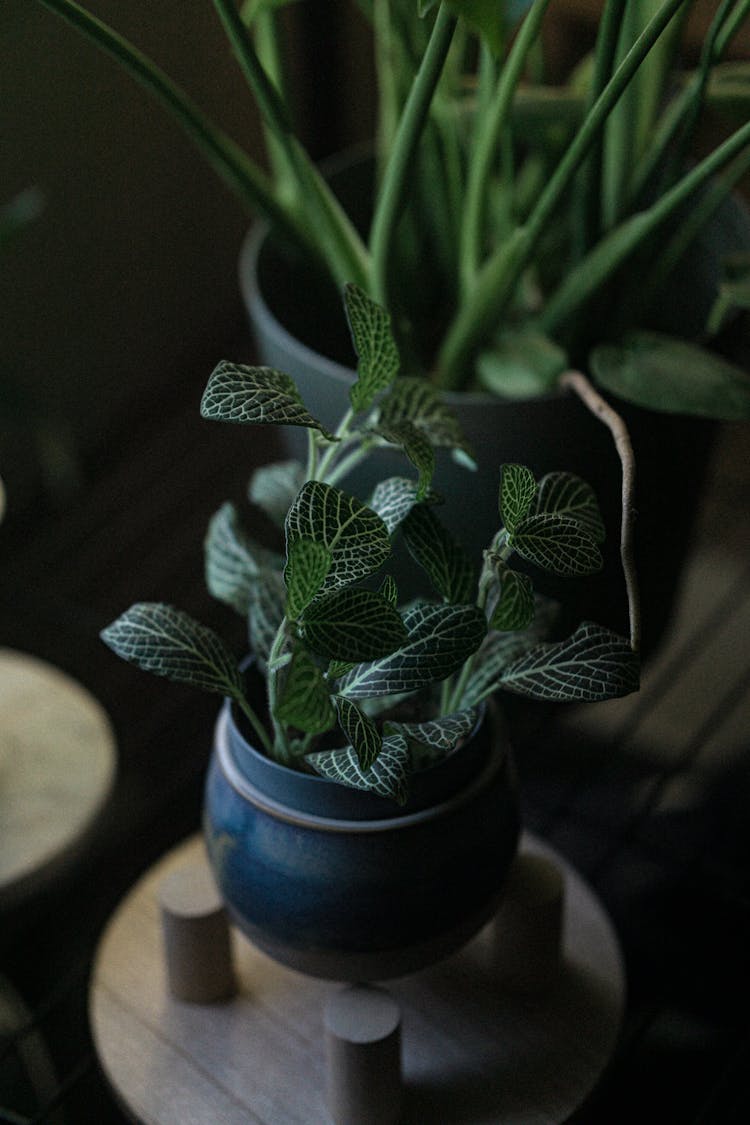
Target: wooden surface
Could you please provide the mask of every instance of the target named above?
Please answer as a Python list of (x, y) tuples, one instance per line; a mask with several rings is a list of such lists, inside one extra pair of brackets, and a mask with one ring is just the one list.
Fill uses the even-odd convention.
[[(122, 1104), (144, 1125), (325, 1125), (329, 1120), (324, 1104), (323, 1005), (334, 984), (307, 978), (273, 963), (238, 933), (233, 934), (239, 994), (229, 1003), (200, 1006), (170, 999), (160, 937), (157, 889), (164, 876), (202, 855), (202, 843), (196, 836), (167, 855), (145, 875), (122, 902), (105, 931), (96, 956), (90, 995), (90, 1016), (99, 1059)], [(580, 877), (558, 856), (565, 872), (564, 967), (555, 989), (545, 998), (509, 997), (494, 986), (491, 971), (491, 925), (456, 956), (425, 972), (388, 984), (403, 1011), (404, 1124), (543, 1125), (564, 1121), (595, 1085), (615, 1046), (624, 1004), (624, 977), (619, 946), (607, 916)], [(554, 855), (538, 841), (525, 837), (523, 849)]]
[(47, 881), (82, 840), (111, 791), (115, 770), (115, 743), (109, 720), (100, 705), (83, 687), (57, 669), (26, 654), (8, 649), (0, 650), (0, 907), (20, 900)]

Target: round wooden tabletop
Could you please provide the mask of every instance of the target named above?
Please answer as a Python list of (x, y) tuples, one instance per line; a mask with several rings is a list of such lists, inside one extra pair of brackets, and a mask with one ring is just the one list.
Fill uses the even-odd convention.
[[(98, 948), (90, 994), (92, 1028), (101, 1064), (120, 1100), (136, 1121), (149, 1125), (320, 1125), (330, 1122), (324, 1101), (323, 1006), (334, 984), (303, 976), (272, 961), (233, 930), (233, 952), (240, 991), (232, 1000), (211, 1005), (176, 1001), (168, 992), (157, 893), (165, 876), (204, 857), (202, 841), (196, 836), (168, 854), (137, 883), (112, 917)], [(491, 971), (492, 923), (457, 954), (428, 970), (387, 984), (403, 1012), (404, 1125), (499, 1125), (549, 1125), (566, 1120), (592, 1090), (614, 1052), (624, 1007), (624, 972), (618, 942), (606, 913), (580, 876), (561, 857), (532, 837), (524, 837), (521, 849), (553, 858), (564, 873), (563, 965), (555, 986), (541, 997), (515, 996), (498, 988)]]
[(0, 648), (0, 874), (0, 908), (16, 904), (46, 883), (81, 843), (111, 791), (115, 773), (116, 749), (110, 722), (100, 705), (82, 686), (56, 668), (24, 653)]

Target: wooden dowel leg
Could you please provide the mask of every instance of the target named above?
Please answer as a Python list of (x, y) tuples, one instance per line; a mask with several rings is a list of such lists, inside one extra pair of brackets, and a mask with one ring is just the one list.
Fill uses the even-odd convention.
[(236, 983), (232, 963), (229, 925), (226, 912), (207, 864), (196, 863), (170, 873), (159, 886), (163, 938), (169, 990), (176, 999), (198, 1003), (210, 1003), (227, 999), (236, 992)]
[(528, 993), (541, 993), (549, 989), (558, 978), (562, 959), (562, 943), (565, 888), (563, 872), (553, 861), (541, 855), (520, 853), (510, 869), (505, 895), (495, 919), (495, 940), (494, 957), (497, 979), (508, 989)]
[(328, 998), (324, 1011), (326, 1062), (326, 1088), (329, 1111), (335, 1125), (395, 1125), (400, 1116), (402, 1097), (401, 1068), (401, 1015), (399, 1006), (386, 990), (374, 986), (354, 985), (338, 991)]

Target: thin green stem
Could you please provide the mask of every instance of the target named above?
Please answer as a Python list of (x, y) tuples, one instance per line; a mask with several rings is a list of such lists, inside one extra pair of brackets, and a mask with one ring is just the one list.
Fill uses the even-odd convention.
[(208, 119), (183, 90), (174, 83), (157, 65), (123, 37), (72, 0), (38, 0), (41, 4), (65, 20), (112, 57), (137, 81), (165, 106), (193, 141), (206, 159), (228, 185), (252, 210), (262, 212), (281, 236), (310, 252), (315, 250), (308, 231), (300, 222), (296, 215), (276, 199), (272, 185), (260, 168), (233, 141)]
[(501, 72), (494, 96), (477, 124), (477, 132), (469, 165), (464, 216), (461, 235), (460, 262), (460, 276), (462, 288), (466, 294), (472, 287), (480, 261), (486, 193), (499, 136), (507, 124), (510, 109), (529, 51), (539, 32), (542, 20), (551, 0), (534, 0), (514, 42)]
[(270, 755), (273, 756), (273, 745), (263, 725), (260, 721), (257, 715), (243, 695), (236, 695), (235, 700), (249, 721), (264, 750)]
[(267, 694), (269, 715), (274, 728), (274, 737), (272, 755), (280, 764), (289, 765), (292, 761), (292, 755), (289, 746), (287, 733), (283, 726), (275, 717), (275, 711), (277, 703), (278, 673), (285, 665), (282, 658), (283, 651), (287, 642), (289, 622), (285, 615), (278, 629), (270, 651), (267, 663)]
[(409, 175), (434, 94), (447, 57), (456, 24), (456, 20), (445, 3), (441, 3), (426, 50), (408, 96), (394, 141), (393, 147), (382, 181), (373, 219), (370, 237), (370, 247), (372, 259), (372, 296), (384, 306), (388, 306), (388, 265), (395, 231), (405, 200)]

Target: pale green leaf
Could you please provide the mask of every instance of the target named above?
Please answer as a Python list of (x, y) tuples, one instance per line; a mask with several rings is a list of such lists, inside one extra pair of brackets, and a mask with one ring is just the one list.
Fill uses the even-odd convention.
[(519, 525), (513, 535), (509, 537), (509, 543), (520, 556), (547, 571), (558, 575), (571, 577), (594, 574), (601, 569), (603, 562), (599, 547), (591, 535), (575, 520), (555, 515), (543, 514), (527, 516)]
[(372, 494), (369, 504), (370, 508), (378, 514), (385, 524), (391, 536), (416, 504), (420, 503), (418, 495), (418, 486), (416, 482), (402, 477), (392, 477), (379, 482)]
[(432, 511), (424, 505), (414, 507), (402, 524), (406, 544), (413, 558), (426, 572), (435, 588), (446, 601), (452, 603), (466, 603), (476, 599), (476, 577), (473, 564), (453, 535), (443, 527)]
[(384, 695), (396, 695), (411, 692), (430, 683), (442, 680), (455, 671), (478, 649), (486, 633), (486, 619), (475, 605), (420, 605), (408, 611), (403, 618), (409, 638), (402, 648), (382, 659), (357, 666), (340, 681), (339, 692), (350, 698), (365, 698)]
[(241, 673), (234, 658), (214, 631), (200, 624), (183, 611), (161, 603), (137, 603), (101, 632), (101, 638), (118, 656), (142, 669), (177, 682), (188, 683), (203, 690), (241, 699), (243, 694)]
[(204, 557), (206, 582), (210, 593), (216, 598), (229, 605), (242, 615), (247, 615), (251, 586), (260, 569), (266, 567), (278, 567), (282, 564), (279, 556), (253, 542), (241, 526), (235, 506), (227, 501), (214, 515), (210, 521), (204, 543)]
[(306, 537), (300, 537), (290, 545), (284, 572), (284, 579), (287, 590), (287, 616), (292, 620), (296, 620), (319, 591), (331, 567), (332, 557), (330, 550), (324, 545)]
[(534, 620), (535, 610), (535, 602), (533, 584), (527, 575), (505, 568), (500, 577), (500, 593), (490, 621), (490, 628), (500, 631), (515, 631), (527, 629)]
[(501, 480), (499, 492), (499, 510), (502, 523), (511, 535), (518, 525), (529, 512), (535, 497), (537, 487), (533, 473), (525, 466), (509, 463), (501, 466)]
[(605, 530), (597, 499), (593, 489), (589, 484), (572, 473), (564, 472), (551, 472), (540, 479), (535, 509), (535, 514), (552, 514), (572, 519), (581, 525), (596, 542), (601, 543), (605, 538)]
[(353, 702), (342, 696), (336, 696), (334, 701), (338, 715), (339, 726), (356, 754), (360, 768), (365, 771), (371, 768), (381, 751), (383, 739), (381, 734), (373, 721)]
[(458, 744), (472, 732), (477, 722), (479, 711), (475, 708), (466, 708), (432, 720), (411, 723), (389, 722), (387, 726), (388, 733), (392, 731), (402, 734), (407, 740), (417, 742), (425, 750), (418, 756), (421, 764), (439, 760), (456, 748)]
[(555, 387), (559, 376), (569, 365), (567, 355), (564, 350), (547, 336), (530, 329), (503, 332), (493, 342), (492, 347), (479, 355), (476, 366), (479, 381), (483, 387), (502, 398), (517, 399), (533, 397), (551, 392)]
[(253, 474), (248, 485), (248, 498), (265, 512), (274, 523), (283, 526), (287, 512), (299, 491), (305, 482), (305, 471), (299, 462), (290, 460), (260, 467)]
[(750, 375), (722, 358), (693, 343), (652, 332), (639, 332), (625, 337), (621, 343), (601, 345), (593, 350), (590, 359), (592, 373), (599, 384), (617, 396), (649, 409), (673, 413), (696, 415), (729, 421), (750, 419)]
[(410, 762), (407, 744), (402, 736), (394, 735), (383, 739), (382, 748), (374, 764), (367, 771), (361, 767), (355, 750), (350, 746), (330, 751), (322, 751), (307, 755), (306, 761), (322, 776), (352, 788), (368, 791), (393, 800), (402, 806), (408, 798), (408, 781)]
[(289, 375), (268, 367), (254, 367), (222, 361), (211, 375), (201, 402), (201, 414), (205, 419), (245, 424), (268, 424), (300, 426), (318, 430), (331, 441), (335, 439), (307, 410), (292, 379)]
[(373, 660), (387, 655), (403, 644), (407, 636), (406, 628), (396, 608), (378, 592), (360, 588), (343, 588), (323, 596), (308, 606), (301, 622), (302, 634), (307, 644), (317, 653), (329, 659), (358, 663)]
[(276, 569), (261, 569), (250, 586), (248, 613), (248, 638), (251, 650), (256, 657), (261, 671), (265, 671), (267, 663), (275, 638), (284, 618), (285, 610), (286, 592), (281, 571)]
[(387, 312), (355, 284), (347, 284), (344, 291), (346, 311), (353, 342), (358, 358), (358, 379), (350, 390), (350, 401), (355, 413), (369, 409), (378, 394), (386, 389), (397, 376), (400, 363), (398, 352), (391, 330), (391, 320)]
[(331, 565), (322, 587), (324, 592), (360, 581), (378, 569), (391, 553), (391, 545), (387, 527), (378, 515), (355, 498), (333, 486), (317, 481), (308, 481), (300, 491), (287, 515), (285, 527), (288, 553), (299, 539), (308, 538), (322, 545), (331, 553)]
[(284, 671), (283, 685), (275, 709), (275, 719), (310, 734), (320, 734), (330, 729), (334, 724), (336, 718), (328, 687), (321, 671), (310, 654), (303, 648), (297, 647), (293, 653), (291, 661)]
[(595, 701), (624, 696), (639, 688), (639, 660), (626, 639), (599, 625), (585, 622), (565, 641), (537, 646), (505, 669), (499, 685), (506, 690), (539, 699), (562, 701)]

